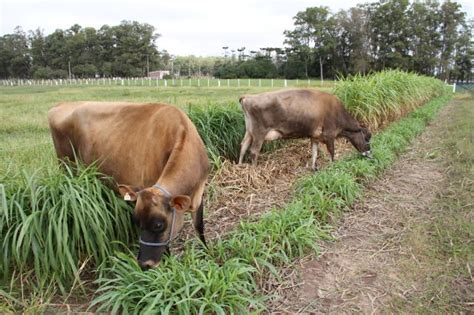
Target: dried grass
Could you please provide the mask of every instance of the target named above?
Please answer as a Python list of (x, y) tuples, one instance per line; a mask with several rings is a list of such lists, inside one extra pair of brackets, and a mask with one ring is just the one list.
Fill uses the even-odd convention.
[[(206, 239), (211, 240), (226, 234), (231, 230), (241, 221), (248, 218), (257, 220), (259, 216), (273, 208), (280, 208), (290, 199), (293, 192), (293, 186), (297, 179), (313, 171), (310, 167), (311, 151), (309, 140), (304, 139), (286, 141), (283, 146), (271, 152), (263, 153), (259, 158), (257, 165), (245, 164), (239, 165), (228, 160), (224, 161), (219, 169), (210, 176), (208, 191), (206, 196), (205, 219), (205, 229)], [(188, 221), (173, 251), (178, 253), (182, 250), (184, 242), (189, 239), (195, 237), (191, 222)], [(343, 155), (355, 150), (348, 142), (342, 139), (337, 139), (335, 146), (335, 160), (340, 159)], [(325, 147), (320, 146), (319, 154), (317, 162), (320, 170), (330, 164), (329, 155), (325, 153)]]

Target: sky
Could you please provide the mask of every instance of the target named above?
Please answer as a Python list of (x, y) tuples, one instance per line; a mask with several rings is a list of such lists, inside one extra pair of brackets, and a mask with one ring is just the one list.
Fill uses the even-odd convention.
[[(61, 0), (0, 0), (0, 36), (13, 33), (16, 26), (21, 26), (24, 31), (42, 29), (46, 35), (57, 29), (67, 29), (76, 24), (86, 27), (100, 28), (104, 24), (111, 26), (120, 24), (121, 20), (132, 20), (153, 25), (161, 36), (156, 43), (159, 50), (165, 50), (174, 55), (221, 56), (225, 53), (222, 47), (227, 46), (231, 50), (246, 47), (247, 51), (256, 50), (262, 47), (282, 47), (284, 39), (283, 31), (293, 29), (293, 18), (297, 12), (313, 6), (329, 6), (332, 12), (353, 7), (359, 3), (372, 2), (368, 0), (355, 1), (341, 0), (322, 1), (318, 0), (196, 0), (148, 0)], [(469, 17), (474, 17), (474, 1), (458, 0)]]

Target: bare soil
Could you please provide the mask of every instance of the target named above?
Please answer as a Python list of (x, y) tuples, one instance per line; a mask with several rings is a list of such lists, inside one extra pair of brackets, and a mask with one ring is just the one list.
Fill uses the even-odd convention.
[(423, 278), (407, 279), (404, 268), (407, 260), (413, 260), (420, 269), (431, 268), (420, 263), (414, 246), (408, 246), (404, 239), (420, 224), (431, 219), (433, 203), (439, 193), (444, 189), (446, 180), (442, 162), (436, 154), (449, 111), (455, 105), (452, 103), (443, 109), (433, 125), (429, 126), (423, 134), (417, 138), (408, 150), (381, 179), (373, 183), (365, 192), (364, 200), (360, 202), (335, 225), (339, 228), (334, 232), (338, 241), (322, 244), (323, 254), (318, 257), (310, 256), (300, 261), (297, 272), (298, 276), (293, 278), (292, 288), (282, 293), (282, 297), (270, 305), (270, 313), (328, 313), (335, 314), (356, 313), (373, 314), (401, 312), (393, 302), (402, 299), (409, 299), (424, 289)]

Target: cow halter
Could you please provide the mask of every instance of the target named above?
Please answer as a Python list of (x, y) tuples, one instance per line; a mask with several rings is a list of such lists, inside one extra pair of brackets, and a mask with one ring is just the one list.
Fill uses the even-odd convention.
[[(173, 231), (175, 223), (176, 211), (174, 207), (172, 207), (173, 213), (172, 218), (172, 222), (168, 240), (164, 242), (147, 242), (141, 239), (141, 235), (139, 238), (139, 243), (143, 245), (155, 247), (167, 246), (171, 243), (172, 239)], [(171, 197), (171, 193), (163, 187), (158, 184), (151, 186), (158, 189), (167, 197)]]

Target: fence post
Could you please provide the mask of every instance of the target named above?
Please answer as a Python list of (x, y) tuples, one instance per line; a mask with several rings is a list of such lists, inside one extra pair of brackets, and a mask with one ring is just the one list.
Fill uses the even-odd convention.
[(273, 89), (274, 85), (274, 80), (272, 77), (271, 82), (271, 86)]
[(453, 87), (453, 93), (457, 92), (456, 91), (456, 82), (454, 82)]
[(221, 85), (220, 79), (218, 79), (218, 87), (222, 86)]
[(227, 79), (227, 86), (229, 89), (230, 85), (230, 79)]
[(259, 79), (259, 87), (261, 87), (261, 79)]
[(285, 79), (284, 82), (284, 86), (286, 89), (287, 85), (287, 79)]

